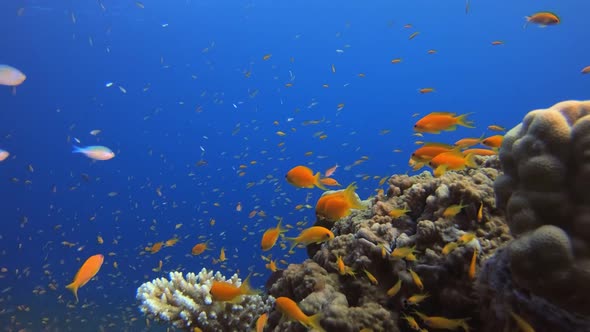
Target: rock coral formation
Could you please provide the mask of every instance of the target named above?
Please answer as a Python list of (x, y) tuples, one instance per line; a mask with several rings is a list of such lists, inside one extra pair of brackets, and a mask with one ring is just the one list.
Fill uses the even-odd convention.
[[(291, 264), (270, 288), (269, 293), (274, 296), (287, 296), (298, 302), (306, 314), (323, 313), (321, 324), (328, 331), (358, 331), (365, 327), (376, 331), (407, 331), (409, 327), (401, 314), (411, 315), (415, 308), (431, 316), (443, 316), (453, 318), (474, 317), (469, 323), (473, 328), (479, 325), (475, 308), (478, 301), (473, 292), (473, 281), (469, 279), (467, 270), (475, 248), (481, 261), (510, 239), (500, 211), (495, 208), (493, 182), (499, 174), (497, 157), (477, 157), (481, 167), (457, 172), (448, 172), (437, 179), (426, 172), (417, 176), (395, 175), (389, 181), (389, 190), (372, 199), (372, 209), (353, 212), (350, 216), (334, 223), (321, 224), (332, 228), (336, 238), (326, 244), (307, 247), (311, 259), (301, 264)], [(280, 315), (275, 310), (269, 319), (270, 331), (302, 331), (299, 323), (279, 322)], [(457, 241), (466, 233), (475, 233), (475, 238), (462, 244), (446, 255), (442, 254), (443, 246)], [(409, 255), (402, 259), (391, 256), (393, 250), (415, 246), (413, 257)], [(342, 257), (345, 265), (354, 271), (357, 275), (340, 274), (336, 262), (338, 256)], [(443, 216), (445, 209), (461, 202), (465, 206), (458, 214), (448, 217)], [(391, 297), (386, 293), (401, 279), (401, 290)], [(405, 207), (411, 211), (396, 218), (391, 212)], [(411, 274), (410, 269), (416, 272), (423, 284), (423, 291)], [(418, 305), (414, 296), (426, 293), (430, 295)], [(483, 220), (477, 221), (480, 205), (483, 212)], [(371, 281), (366, 271), (376, 278), (376, 283)]]
[[(141, 301), (140, 310), (150, 318), (171, 323), (176, 327), (188, 330), (198, 327), (204, 331), (246, 331), (251, 329), (256, 318), (270, 309), (274, 301), (272, 297), (265, 299), (258, 295), (245, 295), (240, 303), (219, 302), (213, 301), (209, 292), (213, 281), (226, 281), (224, 276), (219, 272), (214, 273), (203, 268), (199, 274), (188, 273), (185, 280), (181, 272), (169, 272), (170, 280), (163, 278), (155, 279), (140, 286), (137, 290), (137, 299)], [(228, 281), (237, 286), (241, 285), (241, 281), (235, 273)]]
[[(502, 255), (495, 258), (495, 264), (486, 267), (491, 274), (497, 274), (489, 280), (494, 288), (507, 290), (502, 296), (511, 299), (508, 303), (516, 308), (520, 307), (540, 325), (551, 326), (560, 330), (578, 330), (575, 314), (590, 315), (590, 309), (590, 236), (590, 196), (587, 185), (590, 181), (590, 101), (566, 101), (557, 104), (548, 109), (530, 111), (521, 123), (506, 134), (499, 154), (504, 174), (498, 178), (495, 184), (498, 206), (506, 209), (506, 218), (511, 232), (516, 238)], [(505, 287), (506, 283), (514, 284), (516, 289)], [(587, 318), (583, 329), (590, 330)]]

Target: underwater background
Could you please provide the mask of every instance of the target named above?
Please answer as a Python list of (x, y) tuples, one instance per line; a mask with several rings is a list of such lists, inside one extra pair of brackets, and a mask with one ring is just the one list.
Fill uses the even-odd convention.
[[(406, 164), (417, 140), (452, 143), (465, 136), (493, 135), (486, 127), (493, 124), (512, 129), (530, 109), (544, 108), (564, 99), (588, 99), (590, 77), (579, 72), (590, 63), (588, 1), (504, 1), (472, 0), (467, 11), (465, 0), (433, 1), (168, 1), (147, 0), (37, 1), (13, 0), (0, 3), (1, 63), (17, 67), (27, 75), (25, 83), (15, 88), (0, 86), (0, 148), (10, 152), (10, 157), (0, 163), (0, 205), (2, 213), (0, 233), (0, 328), (7, 331), (121, 331), (166, 330), (166, 326), (153, 324), (148, 327), (137, 307), (136, 290), (140, 284), (173, 271), (198, 272), (203, 267), (243, 276), (253, 271), (252, 284), (261, 289), (270, 275), (262, 255), (297, 263), (307, 258), (304, 248), (291, 253), (278, 246), (267, 252), (260, 251), (260, 236), (280, 219), (293, 227), (285, 236), (292, 236), (315, 221), (313, 207), (322, 192), (296, 188), (285, 181), (286, 171), (299, 164), (322, 172), (338, 163), (336, 177), (343, 186), (356, 180), (362, 199), (375, 194), (381, 178), (414, 171)], [(435, 111), (469, 113), (477, 128), (461, 128), (438, 137), (414, 137), (412, 127), (417, 117)], [(79, 304), (66, 288), (86, 258), (99, 253), (106, 257), (99, 274), (79, 291)], [(94, 161), (72, 151), (72, 145), (107, 145), (117, 156), (109, 161)], [(561, 24), (544, 28), (530, 24), (524, 29), (525, 16), (548, 10), (560, 16)], [(145, 247), (174, 238), (180, 241), (152, 254)], [(192, 246), (208, 239), (211, 249), (198, 256), (191, 255)], [(215, 263), (223, 246), (228, 261)], [(433, 93), (419, 93), (421, 88), (434, 88)], [(161, 271), (153, 271), (162, 260)]]

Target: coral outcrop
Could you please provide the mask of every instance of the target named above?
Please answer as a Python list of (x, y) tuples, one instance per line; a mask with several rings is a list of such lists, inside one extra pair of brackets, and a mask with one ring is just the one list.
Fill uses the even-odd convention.
[[(468, 270), (473, 253), (477, 250), (478, 261), (487, 258), (510, 238), (501, 211), (495, 207), (493, 183), (499, 173), (497, 157), (478, 157), (479, 168), (447, 173), (437, 179), (426, 171), (418, 176), (396, 175), (389, 179), (389, 189), (371, 199), (371, 209), (353, 211), (351, 215), (334, 223), (322, 224), (331, 229), (337, 237), (325, 244), (307, 247), (310, 259), (301, 264), (291, 264), (269, 289), (270, 294), (276, 297), (287, 296), (298, 302), (306, 314), (322, 313), (321, 326), (328, 331), (357, 331), (368, 327), (375, 331), (406, 331), (410, 328), (403, 317), (417, 310), (431, 316), (443, 316), (453, 318), (475, 317), (468, 323), (473, 327), (480, 325), (476, 308), (478, 302)], [(278, 313), (273, 312), (269, 321), (270, 331), (300, 331), (300, 324), (280, 321)], [(415, 247), (413, 256), (398, 258), (391, 255), (394, 250)], [(446, 254), (441, 253), (447, 244), (459, 242), (466, 234), (475, 235)], [(354, 276), (340, 272), (335, 260), (340, 256), (347, 268), (355, 272)], [(444, 216), (446, 208), (462, 203), (463, 207), (455, 216)], [(401, 278), (402, 282), (399, 292), (392, 296), (387, 293)], [(421, 278), (423, 290), (409, 271), (414, 271)], [(398, 217), (392, 210), (405, 209), (411, 211)], [(416, 295), (429, 294), (422, 302), (416, 303)], [(370, 276), (374, 276), (377, 281), (371, 281)]]
[[(529, 112), (521, 123), (506, 134), (499, 155), (504, 174), (497, 179), (495, 185), (498, 206), (506, 210), (506, 221), (515, 238), (503, 253), (494, 258), (495, 264), (486, 267), (491, 276), (488, 281), (494, 289), (506, 291), (502, 295), (493, 294), (506, 299), (504, 306), (508, 305), (530, 317), (539, 325), (560, 330), (590, 330), (587, 319), (579, 325), (579, 315), (590, 315), (590, 233), (590, 192), (587, 187), (590, 182), (590, 101), (564, 101), (549, 108)], [(484, 283), (482, 287), (490, 287)]]
[[(204, 331), (246, 331), (251, 329), (257, 317), (270, 309), (274, 301), (272, 297), (264, 298), (258, 295), (244, 295), (241, 302), (237, 303), (219, 302), (212, 300), (209, 292), (213, 281), (226, 281), (225, 277), (219, 272), (214, 273), (203, 268), (198, 274), (188, 273), (185, 279), (181, 272), (169, 272), (170, 279), (160, 278), (142, 284), (137, 290), (137, 298), (140, 302), (140, 310), (150, 318), (160, 321), (169, 322), (178, 328), (190, 330), (197, 327)], [(235, 273), (227, 282), (239, 286), (242, 282)]]

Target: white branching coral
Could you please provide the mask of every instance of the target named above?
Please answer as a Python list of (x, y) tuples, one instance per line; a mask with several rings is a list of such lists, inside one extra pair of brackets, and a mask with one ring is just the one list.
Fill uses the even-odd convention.
[(141, 301), (140, 310), (150, 318), (171, 323), (178, 328), (190, 329), (198, 327), (205, 331), (245, 331), (251, 328), (255, 319), (271, 308), (275, 298), (269, 297), (265, 299), (258, 295), (244, 295), (241, 303), (217, 302), (211, 298), (210, 291), (213, 281), (226, 281), (240, 287), (242, 280), (235, 274), (228, 280), (219, 272), (214, 273), (204, 268), (198, 274), (188, 273), (185, 278), (181, 272), (169, 272), (170, 279), (158, 278), (143, 284), (137, 289), (137, 299)]

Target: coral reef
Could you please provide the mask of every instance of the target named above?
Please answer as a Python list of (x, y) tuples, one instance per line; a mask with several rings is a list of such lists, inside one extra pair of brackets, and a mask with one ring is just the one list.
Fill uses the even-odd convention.
[[(452, 318), (477, 317), (475, 310), (478, 299), (474, 295), (473, 282), (468, 275), (469, 262), (476, 248), (480, 260), (486, 258), (511, 238), (503, 220), (502, 211), (495, 208), (493, 183), (499, 173), (497, 157), (477, 157), (479, 168), (447, 173), (437, 179), (426, 172), (416, 176), (396, 175), (389, 179), (389, 188), (372, 199), (371, 210), (354, 210), (351, 215), (334, 223), (319, 222), (315, 223), (330, 227), (336, 236), (333, 240), (321, 245), (308, 246), (308, 254), (312, 259), (300, 264), (291, 264), (271, 286), (269, 292), (273, 297), (286, 296), (296, 301), (307, 314), (322, 313), (321, 326), (328, 331), (358, 331), (365, 327), (376, 331), (407, 331), (409, 327), (401, 314), (410, 315), (415, 308), (431, 316), (443, 316)], [(275, 310), (269, 320), (270, 331), (302, 331), (298, 323), (279, 322), (280, 316)], [(457, 245), (456, 249), (445, 255), (441, 251), (448, 243), (459, 242), (467, 234), (475, 235), (468, 241)], [(344, 264), (355, 272), (354, 276), (339, 272), (336, 262), (338, 256), (342, 257)], [(444, 217), (446, 208), (461, 203), (463, 207), (456, 215)], [(409, 251), (414, 245), (413, 254), (400, 258), (390, 255), (395, 249)], [(401, 279), (401, 290), (392, 296), (387, 293)], [(398, 217), (391, 212), (405, 207), (411, 211)], [(430, 295), (417, 306), (416, 295), (426, 294)], [(415, 271), (424, 287), (416, 281), (410, 270)], [(469, 322), (473, 328), (481, 323), (475, 318)], [(478, 213), (481, 207), (482, 217), (478, 222)], [(376, 278), (371, 282), (369, 275)]]
[[(244, 295), (241, 302), (237, 303), (221, 302), (213, 301), (209, 292), (213, 281), (226, 281), (224, 276), (219, 272), (214, 273), (203, 268), (199, 274), (188, 273), (185, 280), (181, 272), (169, 272), (170, 279), (160, 278), (142, 284), (137, 290), (137, 299), (141, 301), (140, 310), (150, 318), (160, 321), (171, 322), (175, 327), (190, 330), (197, 327), (205, 331), (245, 331), (251, 328), (256, 318), (270, 309), (274, 301), (272, 297), (265, 299), (258, 295)], [(241, 285), (241, 281), (235, 273), (228, 281), (237, 286)]]
[[(489, 284), (483, 283), (481, 287), (499, 290), (489, 295), (505, 299), (502, 305), (512, 307), (520, 311), (548, 330), (590, 330), (590, 324), (587, 318), (578, 324), (575, 314), (588, 316), (590, 312), (590, 301), (586, 298), (590, 291), (590, 197), (587, 187), (590, 177), (590, 101), (564, 101), (546, 109), (530, 111), (521, 123), (506, 134), (499, 155), (504, 174), (496, 180), (495, 185), (498, 206), (506, 210), (506, 220), (511, 232), (515, 237), (503, 254), (496, 256), (493, 263), (486, 267), (490, 275)], [(496, 312), (501, 310), (492, 308)]]

